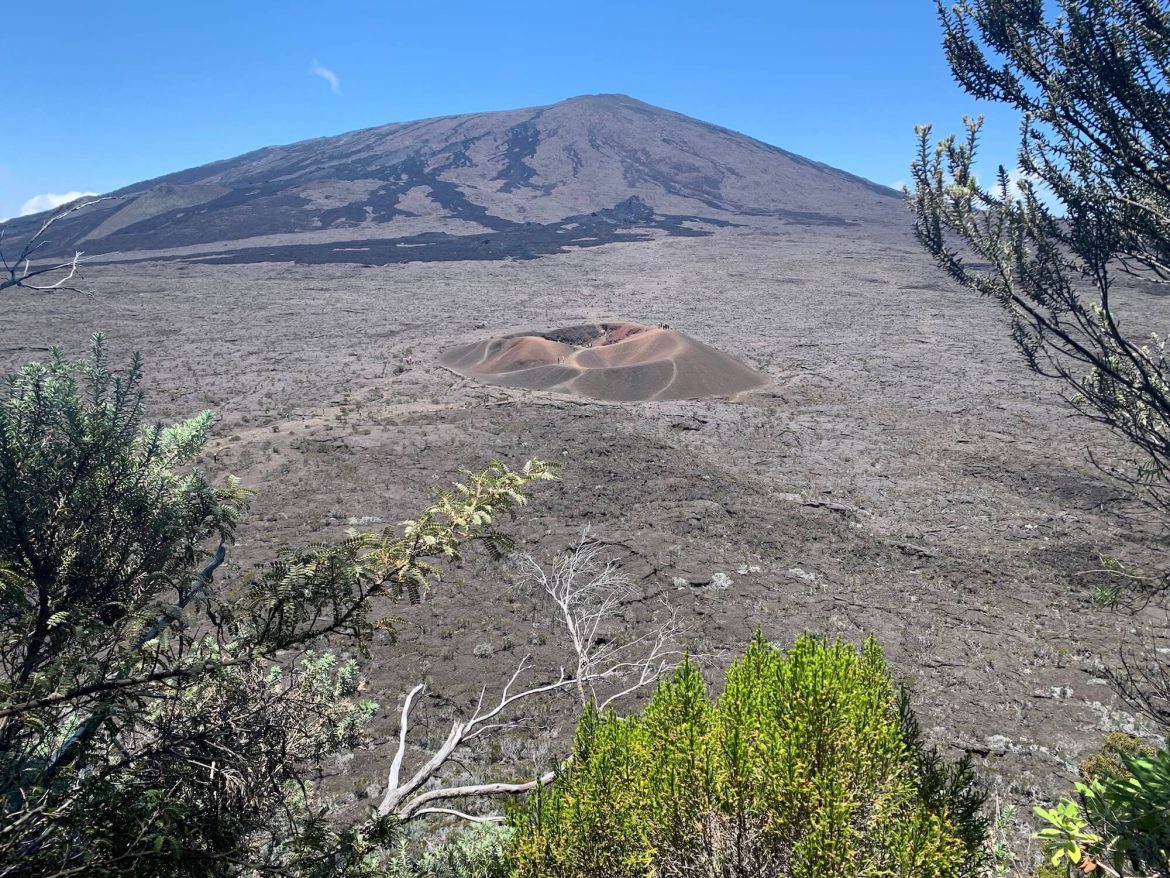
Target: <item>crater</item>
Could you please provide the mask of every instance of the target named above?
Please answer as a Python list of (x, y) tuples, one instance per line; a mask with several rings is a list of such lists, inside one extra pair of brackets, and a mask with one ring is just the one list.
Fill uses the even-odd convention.
[(769, 384), (767, 376), (724, 353), (666, 325), (652, 326), (624, 320), (580, 325), (540, 332), (524, 332), (482, 340), (450, 349), (439, 358), (442, 365), (460, 374), (491, 384), (559, 392), (612, 401), (676, 400), (733, 397)]

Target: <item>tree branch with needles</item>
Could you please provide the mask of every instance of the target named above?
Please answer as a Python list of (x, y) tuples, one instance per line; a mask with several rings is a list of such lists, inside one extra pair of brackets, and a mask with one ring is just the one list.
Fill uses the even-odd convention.
[(51, 864), (81, 871), (156, 874), (180, 852), (197, 872), (229, 850), (262, 874), (289, 857), (314, 854), (324, 816), (309, 790), (326, 756), (357, 745), (376, 706), (366, 698), (356, 661), (317, 651), (332, 635), (364, 653), (376, 632), (394, 629), (388, 603), (426, 590), (466, 545), (482, 541), (498, 553), (506, 541), (492, 522), (526, 503), (532, 486), (555, 477), (549, 466), (535, 459), (515, 471), (498, 462), (437, 494), (417, 518), (378, 533), (349, 533), (339, 541), (281, 553), (228, 586), (217, 580), (249, 493), (230, 478), (216, 487), (194, 465), (211, 427), (210, 412), (169, 427), (145, 426), (138, 359), (123, 373), (109, 368), (100, 335), (86, 361), (72, 363), (59, 354), (10, 377), (0, 408), (0, 614), (0, 795), (8, 804), (0, 818), (0, 876), (46, 872)]

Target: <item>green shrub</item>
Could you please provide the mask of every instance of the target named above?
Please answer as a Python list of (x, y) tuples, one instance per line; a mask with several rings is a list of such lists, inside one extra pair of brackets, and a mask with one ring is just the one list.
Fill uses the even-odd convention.
[(59, 353), (0, 380), (0, 876), (52, 875), (133, 876), (299, 875), (303, 878), (379, 876), (387, 847), (402, 834), (392, 818), (375, 813), (353, 824), (333, 824), (315, 785), (329, 757), (359, 744), (377, 705), (364, 697), (357, 660), (315, 650), (335, 645), (363, 655), (378, 634), (393, 632), (395, 620), (386, 614), (388, 600), (416, 596), (439, 576), (439, 566), (471, 541), (483, 541), (498, 554), (505, 544), (490, 522), (525, 502), (527, 485), (552, 477), (538, 460), (515, 472), (497, 463), (434, 498), (414, 520), (378, 532), (350, 533), (336, 541), (284, 552), (226, 582), (215, 574), (225, 560), (247, 494), (232, 480), (216, 488), (195, 467), (212, 425), (210, 412), (168, 428), (146, 422), (140, 356), (122, 373), (110, 369), (100, 334), (87, 361), (72, 362)]
[(459, 833), (442, 845), (424, 856), (421, 864), (422, 874), (428, 878), (507, 878), (511, 873), (511, 851), (514, 832), (510, 827), (497, 825), (483, 824)]
[(499, 824), (480, 824), (455, 832), (440, 845), (429, 851), (418, 860), (413, 859), (405, 843), (395, 857), (382, 863), (379, 878), (509, 878), (512, 874), (511, 859), (513, 829)]
[(1120, 732), (1114, 732), (1104, 736), (1101, 750), (1081, 761), (1078, 767), (1078, 773), (1081, 781), (1087, 784), (1110, 777), (1126, 777), (1130, 776), (1121, 759), (1128, 757), (1152, 756), (1157, 751), (1137, 737)]
[(619, 878), (817, 876), (913, 875), (919, 878), (974, 875), (982, 865), (986, 823), (980, 812), (984, 797), (965, 761), (950, 765), (924, 746), (904, 695), (892, 681), (879, 646), (870, 639), (859, 653), (852, 645), (804, 636), (786, 654), (756, 636), (744, 656), (731, 667), (723, 695), (712, 701), (697, 666), (687, 661), (657, 691), (642, 714), (624, 718), (586, 710), (575, 736), (573, 754), (551, 786), (535, 795), (513, 818), (519, 878)]
[(1094, 871), (1103, 863), (1112, 868), (1111, 874), (1157, 878), (1170, 874), (1170, 751), (1164, 750), (1153, 752), (1133, 740), (1121, 748), (1115, 738), (1111, 754), (1116, 760), (1118, 768), (1104, 771), (1076, 786), (1080, 802), (1064, 800), (1051, 809), (1037, 808), (1037, 812), (1047, 825), (1038, 834), (1045, 842), (1046, 853), (1052, 865)]

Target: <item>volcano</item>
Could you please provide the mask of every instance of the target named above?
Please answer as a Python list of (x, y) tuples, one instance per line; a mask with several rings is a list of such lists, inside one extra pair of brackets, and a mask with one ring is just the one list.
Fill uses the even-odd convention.
[[(53, 225), (55, 248), (130, 258), (180, 257), (195, 261), (240, 262), (274, 261), (387, 263), (424, 260), (532, 258), (577, 247), (661, 235), (706, 235), (729, 226), (771, 229), (784, 226), (906, 228), (908, 222), (899, 192), (724, 128), (619, 95), (591, 95), (534, 108), (452, 116), (399, 123), (260, 150), (129, 186)], [(7, 247), (16, 247), (46, 218), (41, 214), (5, 223)]]
[(770, 379), (733, 358), (685, 334), (665, 326), (654, 327), (626, 321), (582, 325), (544, 332), (521, 333), (472, 343), (447, 351), (440, 362), (452, 370), (491, 384), (576, 394), (602, 400), (621, 401), (669, 400), (730, 397), (765, 386)]

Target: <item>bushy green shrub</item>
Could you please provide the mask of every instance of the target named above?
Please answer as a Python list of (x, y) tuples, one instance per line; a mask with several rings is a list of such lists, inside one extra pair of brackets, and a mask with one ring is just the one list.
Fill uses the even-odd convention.
[(1110, 840), (1114, 855), (1115, 869), (1125, 862), (1140, 875), (1167, 875), (1170, 871), (1170, 752), (1163, 750), (1153, 754), (1119, 755), (1124, 772), (1100, 777), (1082, 791), (1083, 808), (1093, 824), (1099, 827)]
[(419, 594), (470, 541), (485, 541), (498, 552), (504, 544), (491, 520), (525, 502), (527, 485), (553, 477), (547, 466), (534, 460), (515, 472), (497, 463), (436, 496), (415, 519), (378, 532), (350, 533), (336, 541), (287, 551), (226, 582), (215, 575), (226, 559), (247, 494), (232, 480), (217, 488), (195, 467), (212, 424), (209, 412), (168, 428), (147, 423), (138, 356), (123, 373), (111, 369), (99, 334), (87, 360), (72, 362), (59, 353), (0, 380), (0, 878), (33, 875), (137, 876), (298, 875), (307, 878), (380, 876), (386, 848), (400, 836), (393, 818), (378, 813), (348, 826), (330, 823), (327, 803), (314, 791), (328, 758), (359, 743), (377, 705), (363, 696), (358, 663), (316, 649), (339, 645), (361, 655), (379, 632), (394, 632), (387, 601)]
[(415, 862), (405, 847), (385, 867), (381, 878), (509, 878), (512, 874), (512, 845), (514, 831), (511, 827), (495, 824), (481, 824), (456, 833)]
[(875, 642), (868, 640), (860, 652), (849, 644), (804, 636), (786, 654), (756, 636), (744, 656), (731, 667), (723, 695), (712, 700), (697, 666), (687, 661), (658, 689), (642, 714), (624, 718), (587, 710), (577, 730), (572, 756), (550, 787), (534, 795), (514, 817), (517, 875), (523, 878), (618, 878), (816, 876), (912, 875), (921, 878), (975, 875), (982, 864), (986, 823), (980, 812), (984, 797), (966, 763), (947, 764), (921, 743), (918, 727)]
[(1170, 874), (1170, 750), (1153, 751), (1133, 739), (1123, 743), (1121, 737), (1106, 742), (1104, 758), (1116, 766), (1095, 772), (1086, 783), (1078, 783), (1079, 802), (1064, 800), (1051, 809), (1037, 808), (1037, 812), (1046, 824), (1039, 834), (1046, 843), (1046, 854), (1053, 866), (1061, 866), (1067, 871), (1096, 871), (1103, 865), (1109, 868), (1104, 874), (1156, 878)]
[(1121, 732), (1114, 732), (1104, 736), (1100, 751), (1087, 757), (1078, 764), (1078, 774), (1081, 781), (1087, 784), (1109, 777), (1128, 777), (1129, 773), (1122, 760), (1126, 757), (1154, 756), (1156, 750), (1137, 737)]
[(511, 853), (514, 832), (511, 827), (489, 824), (476, 826), (456, 835), (441, 846), (425, 855), (421, 864), (425, 878), (507, 878), (511, 873)]

